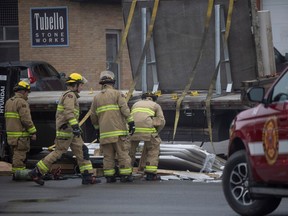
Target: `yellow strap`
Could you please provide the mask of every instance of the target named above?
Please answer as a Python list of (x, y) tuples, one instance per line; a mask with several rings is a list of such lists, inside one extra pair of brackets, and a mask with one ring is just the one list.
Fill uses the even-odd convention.
[[(119, 50), (117, 54), (116, 61), (116, 63), (119, 63), (120, 60), (122, 55), (123, 50), (128, 34), (131, 24), (135, 9), (137, 1), (138, 0), (133, 0), (131, 5), (128, 17), (127, 23), (125, 27), (125, 28), (121, 42), (121, 44)], [(88, 119), (91, 114), (91, 110), (90, 109), (82, 119), (79, 124), (80, 126)]]
[(213, 91), (217, 77), (218, 73), (221, 63), (221, 61), (219, 61), (212, 77), (209, 88), (206, 99), (205, 103), (206, 107), (206, 116), (208, 128), (210, 141), (214, 151), (214, 153), (216, 153), (213, 142), (212, 129), (211, 112), (211, 102)]
[(227, 17), (226, 26), (225, 37), (225, 41), (227, 41), (230, 31), (232, 16), (233, 9), (234, 5), (234, 0), (230, 0), (229, 3), (228, 13)]
[[(135, 88), (137, 81), (138, 81), (141, 74), (142, 64), (143, 66), (145, 55), (146, 57), (146, 52), (149, 46), (150, 39), (151, 39), (154, 26), (158, 9), (159, 4), (159, 0), (155, 0), (154, 3), (151, 17), (151, 21), (150, 21), (146, 38), (144, 46), (142, 52), (139, 64), (138, 65), (135, 75), (135, 77), (133, 81), (130, 86), (129, 90), (126, 97), (126, 101), (128, 102)], [(145, 144), (142, 151), (140, 162), (139, 165), (140, 168), (140, 164), (141, 164), (144, 157), (146, 157), (144, 151), (145, 153), (146, 149)]]
[[(206, 100), (206, 116), (208, 128), (209, 135), (210, 141), (214, 151), (214, 153), (216, 153), (215, 148), (213, 142), (212, 122), (211, 118), (212, 114), (211, 111), (211, 102), (214, 86), (215, 88), (215, 85), (218, 73), (221, 63), (221, 61), (219, 61), (212, 77), (207, 95)], [(225, 40), (226, 43), (229, 35), (229, 34), (231, 23), (232, 14), (233, 10), (234, 0), (230, 0), (229, 5), (228, 14), (226, 24), (226, 28), (224, 40)]]
[(79, 123), (79, 127), (80, 126), (88, 119), (91, 114), (91, 110), (89, 108), (89, 110), (86, 114), (81, 120)]
[[(137, 1), (138, 0), (133, 0), (131, 5), (128, 17), (127, 23), (125, 27), (125, 28), (121, 42), (121, 44), (118, 52), (117, 55), (116, 59), (116, 63), (119, 63), (120, 60), (122, 55), (123, 50), (128, 34), (131, 24), (135, 9)], [(79, 123), (79, 126), (83, 125), (86, 120), (88, 119), (91, 114), (91, 110), (89, 108), (89, 110)], [(48, 146), (48, 150), (53, 150), (55, 146), (55, 144), (49, 147)], [(96, 143), (95, 139), (93, 142), (95, 141)]]
[(119, 63), (121, 59), (123, 50), (128, 34), (131, 24), (135, 9), (137, 1), (138, 0), (133, 0), (131, 5), (128, 17), (126, 26), (125, 27), (125, 28), (121, 41), (120, 47), (118, 52), (117, 55), (115, 62), (115, 63)]
[[(116, 59), (116, 63), (119, 63), (120, 60), (122, 55), (123, 50), (128, 34), (131, 24), (134, 13), (137, 0), (133, 0), (131, 5), (128, 17), (127, 23), (125, 27), (125, 28), (121, 42), (121, 43)], [(91, 114), (91, 110), (90, 109), (82, 119), (79, 124), (80, 126), (88, 119)]]
[(149, 43), (152, 36), (152, 34), (155, 22), (158, 9), (159, 1), (160, 0), (155, 0), (154, 3), (153, 9), (152, 11), (151, 20), (149, 24), (148, 30), (145, 42), (141, 55), (140, 61), (137, 68), (134, 79), (130, 86), (129, 90), (126, 97), (126, 101), (128, 102), (135, 88), (136, 84), (140, 77), (141, 73), (142, 65), (143, 65), (146, 54), (146, 52), (149, 47)]
[(198, 54), (197, 58), (192, 70), (191, 76), (189, 79), (189, 81), (181, 95), (177, 101), (176, 106), (175, 120), (174, 124), (173, 139), (174, 141), (180, 114), (180, 106), (187, 93), (191, 87), (192, 84), (196, 73), (196, 67), (197, 67), (202, 55), (204, 48), (205, 42), (206, 40), (209, 27), (212, 13), (213, 10), (214, 0), (209, 0), (206, 17), (204, 31), (201, 43), (200, 50)]

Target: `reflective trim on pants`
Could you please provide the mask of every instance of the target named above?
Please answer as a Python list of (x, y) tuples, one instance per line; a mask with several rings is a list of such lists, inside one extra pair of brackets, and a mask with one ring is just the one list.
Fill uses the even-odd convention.
[(152, 173), (156, 173), (157, 171), (157, 166), (145, 166), (145, 172)]
[(17, 171), (24, 170), (27, 168), (25, 167), (12, 167), (12, 173), (15, 173)]
[(119, 170), (119, 174), (122, 175), (131, 175), (132, 171), (132, 169), (130, 168), (120, 168)]
[(104, 170), (104, 176), (114, 176), (115, 174), (115, 169), (108, 169)]
[(80, 173), (84, 173), (85, 170), (89, 170), (87, 171), (93, 170), (93, 168), (92, 164), (84, 164), (86, 165), (79, 166), (80, 172)]
[(41, 173), (42, 174), (46, 174), (49, 170), (49, 169), (44, 163), (41, 159), (37, 164), (37, 166), (39, 169)]

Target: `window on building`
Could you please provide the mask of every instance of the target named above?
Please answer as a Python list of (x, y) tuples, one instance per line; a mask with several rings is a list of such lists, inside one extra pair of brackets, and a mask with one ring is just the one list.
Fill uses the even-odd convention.
[(0, 62), (5, 61), (12, 61), (19, 60), (19, 43), (18, 22), (18, 1), (16, 0), (1, 0), (0, 3)]
[(14, 41), (18, 42), (19, 38), (18, 29), (18, 1), (16, 0), (1, 0), (0, 3), (0, 42), (5, 42), (9, 43)]
[(4, 30), (1, 26), (0, 29), (0, 41), (4, 40)]
[(119, 46), (120, 30), (106, 30), (106, 58), (107, 70), (108, 70), (112, 71), (115, 75), (116, 82), (115, 84), (115, 88), (119, 89), (120, 87), (120, 69), (119, 64), (115, 63), (117, 57)]
[(4, 43), (5, 42), (18, 42), (19, 39), (18, 26), (4, 26), (0, 27), (0, 42)]

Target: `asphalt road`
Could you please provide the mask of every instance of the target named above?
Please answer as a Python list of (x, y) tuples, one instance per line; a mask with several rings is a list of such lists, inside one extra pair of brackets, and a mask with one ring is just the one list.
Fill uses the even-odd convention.
[[(52, 216), (69, 215), (83, 215), (126, 216), (135, 215), (139, 216), (146, 215), (153, 216), (166, 215), (221, 216), (237, 216), (230, 208), (226, 202), (222, 191), (220, 181), (207, 183), (201, 182), (194, 182), (190, 180), (175, 180), (155, 182), (149, 182), (139, 179), (131, 183), (121, 183), (107, 184), (103, 178), (103, 183), (95, 185), (82, 185), (79, 178), (64, 180), (54, 180), (46, 181), (45, 186), (39, 186), (30, 181), (22, 182), (13, 182), (9, 176), (0, 176), (0, 214), (5, 215), (19, 215), (23, 216), (30, 215)], [(279, 216), (288, 216), (288, 200), (284, 199), (276, 211), (270, 215)]]

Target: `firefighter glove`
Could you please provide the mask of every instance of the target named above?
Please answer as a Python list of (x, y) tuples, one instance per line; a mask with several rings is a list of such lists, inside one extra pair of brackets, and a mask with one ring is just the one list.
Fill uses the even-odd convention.
[(75, 136), (80, 137), (82, 133), (82, 131), (78, 124), (70, 126), (72, 127), (72, 131)]
[(134, 134), (135, 130), (135, 124), (133, 120), (132, 122), (130, 122), (128, 123), (129, 127), (129, 134), (132, 135)]

